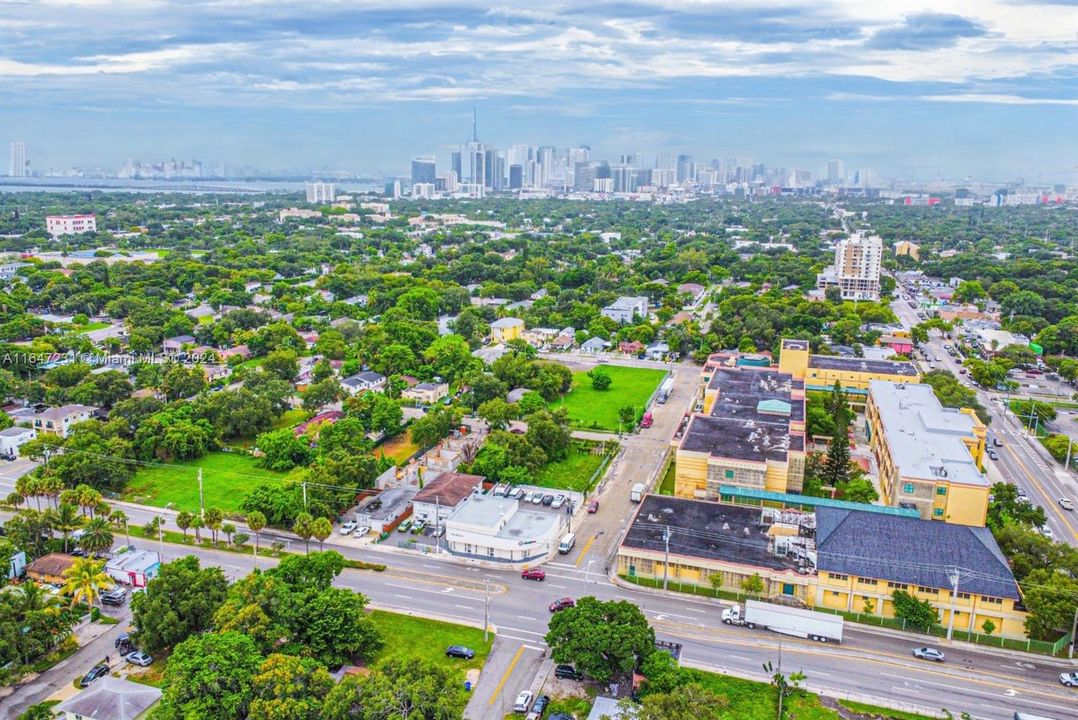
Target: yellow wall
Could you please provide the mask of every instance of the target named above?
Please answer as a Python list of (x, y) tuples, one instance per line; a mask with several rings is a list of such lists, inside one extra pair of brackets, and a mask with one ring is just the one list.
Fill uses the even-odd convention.
[(521, 337), (524, 329), (524, 324), (520, 323), (509, 327), (501, 328), (491, 327), (492, 336), (495, 341), (504, 343)]
[(986, 525), (989, 490), (989, 486), (975, 486), (950, 484), (945, 511), (946, 522), (981, 527)]
[(702, 491), (706, 490), (707, 475), (707, 468), (709, 456), (705, 453), (686, 451), (678, 449), (676, 453), (675, 466), (675, 496), (689, 498), (697, 498), (697, 490)]
[(805, 379), (808, 368), (810, 354), (810, 350), (799, 350), (781, 349), (779, 360), (779, 371), (790, 374), (797, 379)]

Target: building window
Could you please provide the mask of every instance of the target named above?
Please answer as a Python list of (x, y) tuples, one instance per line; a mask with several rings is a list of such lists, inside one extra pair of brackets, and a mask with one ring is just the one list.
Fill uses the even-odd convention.
[(736, 476), (734, 470), (727, 470), (726, 469), (725, 474), (726, 479), (732, 479)]
[(903, 486), (903, 492), (906, 494), (914, 494), (914, 487), (913, 483), (905, 483)]
[(943, 517), (944, 513), (944, 509), (942, 508), (934, 508), (933, 512), (933, 516), (938, 518)]
[(860, 577), (858, 577), (856, 581), (860, 584), (876, 586), (877, 580)]
[(985, 596), (981, 598), (984, 603), (997, 604), (1002, 604), (1002, 598)]
[(918, 586), (917, 588), (918, 592), (926, 594), (935, 595), (938, 593), (938, 589), (925, 586)]
[(829, 578), (834, 581), (844, 582), (848, 580), (848, 576), (843, 574), (838, 574), (830, 573)]
[(936, 489), (936, 494), (940, 496), (943, 496), (947, 495), (947, 487), (945, 486), (938, 486)]
[(488, 547), (487, 552), (488, 556), (493, 557), (495, 554), (494, 548), (492, 547)]
[(971, 598), (971, 594), (966, 592), (958, 592), (957, 594), (957, 598), (963, 600), (968, 600)]
[(899, 590), (906, 591), (909, 586), (903, 583), (888, 582), (888, 588), (892, 590)]

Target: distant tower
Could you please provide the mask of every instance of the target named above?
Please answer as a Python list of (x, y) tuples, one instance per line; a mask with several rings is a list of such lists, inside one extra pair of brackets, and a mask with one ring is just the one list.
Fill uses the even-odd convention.
[(26, 177), (28, 173), (27, 169), (26, 148), (24, 143), (20, 141), (10, 142), (9, 176), (14, 177)]
[(478, 143), (477, 124), (477, 110), (475, 105), (473, 105), (473, 131), (472, 142)]

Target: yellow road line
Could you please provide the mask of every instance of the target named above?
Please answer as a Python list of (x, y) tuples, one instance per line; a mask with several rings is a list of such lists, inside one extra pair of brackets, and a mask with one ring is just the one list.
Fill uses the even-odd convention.
[(498, 698), (503, 687), (512, 673), (520, 659), (525, 648), (522, 643), (515, 655), (499, 682), (493, 691), (490, 699), (487, 705), (493, 705)]
[(581, 565), (584, 558), (587, 553), (595, 540), (596, 536), (594, 534), (587, 542), (581, 551), (575, 564), (577, 568)]
[(1010, 454), (1036, 488), (1049, 507), (1051, 507), (1056, 515), (1060, 520), (1070, 531), (1075, 538), (1078, 539), (1078, 532), (1061, 511), (1055, 501), (1044, 489), (1034, 475), (1030, 472), (1025, 464), (1011, 448), (1007, 442), (1002, 445)]

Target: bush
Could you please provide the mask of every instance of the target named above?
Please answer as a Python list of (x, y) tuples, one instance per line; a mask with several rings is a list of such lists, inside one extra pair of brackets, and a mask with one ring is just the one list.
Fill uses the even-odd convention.
[(368, 570), (377, 572), (381, 572), (386, 569), (386, 565), (377, 563), (373, 563), (346, 558), (344, 561), (344, 566), (348, 568), (360, 570)]

